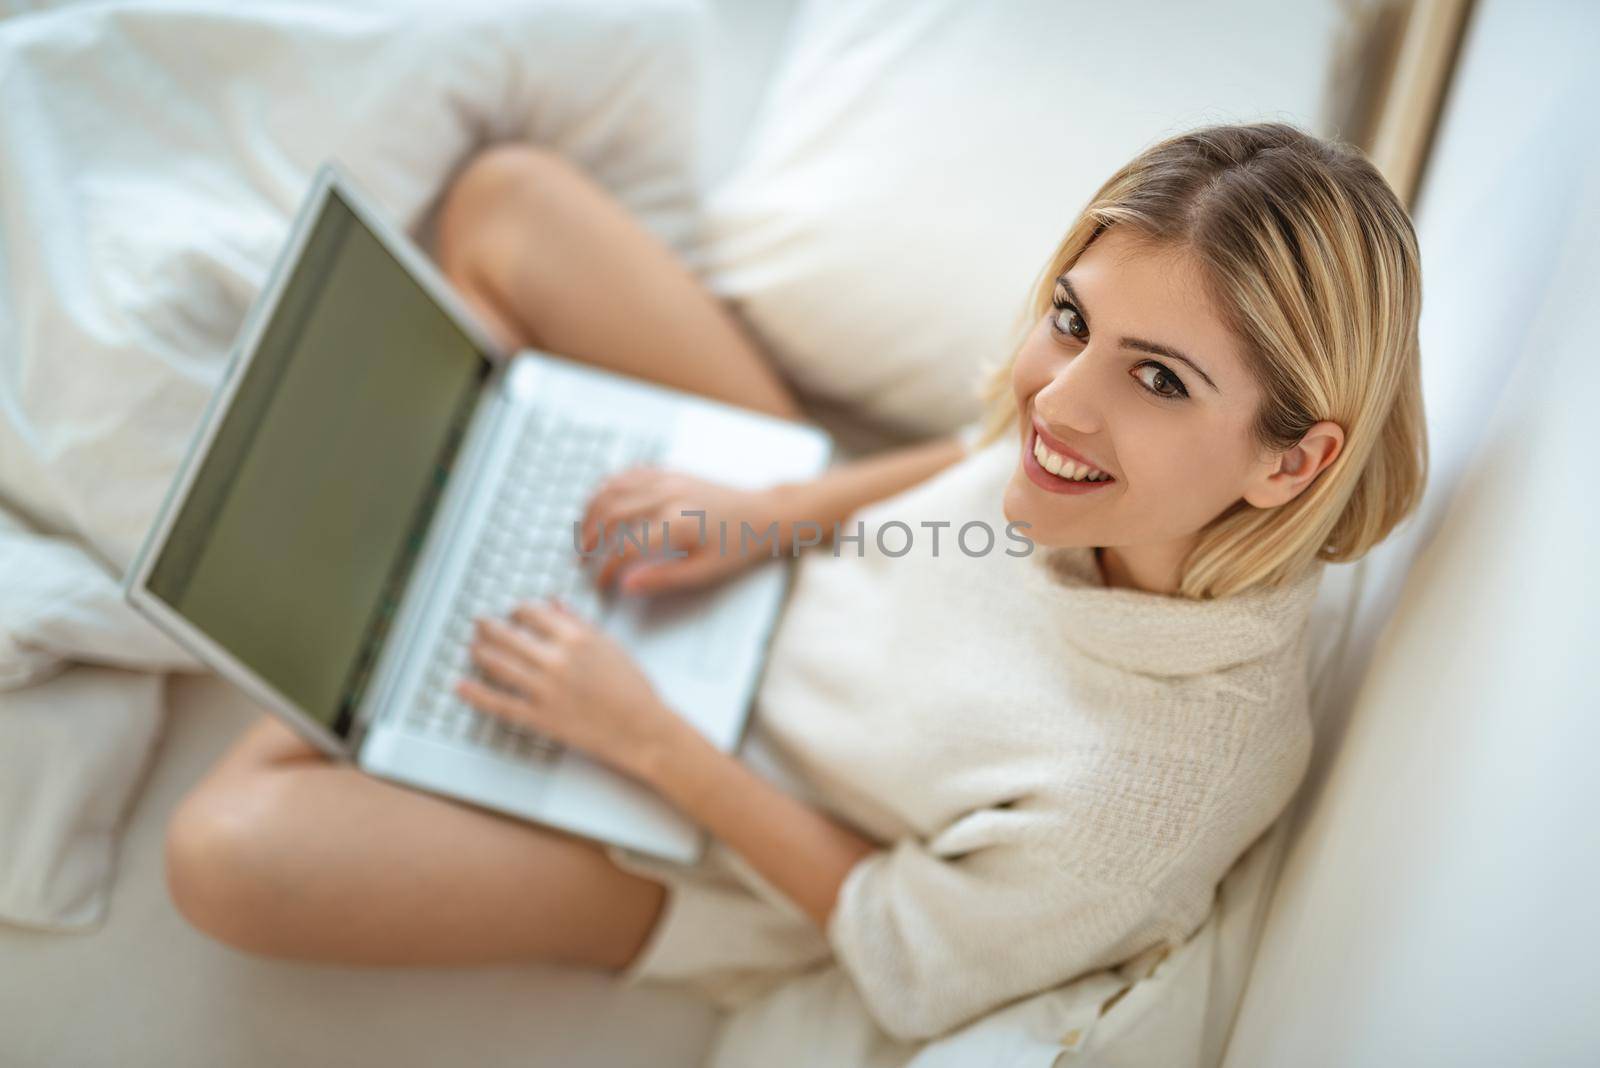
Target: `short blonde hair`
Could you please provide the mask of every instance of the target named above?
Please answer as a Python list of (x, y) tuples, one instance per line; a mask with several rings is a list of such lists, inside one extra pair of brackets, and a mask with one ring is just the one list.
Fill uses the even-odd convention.
[(1011, 356), (985, 374), (983, 444), (998, 439), (1018, 417), (1010, 375), (1023, 341), (1050, 307), (1055, 280), (1110, 226), (1126, 225), (1157, 246), (1183, 246), (1201, 263), (1209, 293), (1244, 349), (1246, 363), (1264, 394), (1251, 433), (1262, 449), (1283, 450), (1297, 444), (1316, 421), (1332, 420), (1346, 432), (1340, 455), (1291, 501), (1263, 510), (1241, 500), (1206, 525), (1182, 567), (1177, 595), (1201, 599), (1286, 582), (1317, 558), (1338, 563), (1358, 559), (1386, 537), (1419, 503), (1427, 477), (1428, 451), (1421, 390), (1418, 327), (1421, 299), (1419, 253), (1409, 215), (1380, 173), (1359, 151), (1278, 122), (1202, 127), (1159, 142), (1125, 165), (1099, 189), (1050, 258), (1027, 300)]

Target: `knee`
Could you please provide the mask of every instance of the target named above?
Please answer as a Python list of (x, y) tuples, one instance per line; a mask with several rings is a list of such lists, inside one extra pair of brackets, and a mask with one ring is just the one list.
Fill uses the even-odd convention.
[(578, 177), (577, 168), (555, 152), (521, 142), (502, 142), (487, 147), (472, 157), (451, 182), (442, 201), (437, 224), (439, 259), (447, 274), (458, 274), (467, 261), (498, 248), (497, 237), (507, 234), (509, 219), (554, 215), (563, 189)]
[(182, 802), (168, 823), (165, 845), (165, 869), (169, 893), (179, 913), (195, 928), (218, 940), (249, 952), (264, 952), (268, 946), (261, 938), (272, 893), (271, 854), (275, 847), (274, 812), (278, 805), (278, 784), (267, 775), (258, 780), (203, 785)]

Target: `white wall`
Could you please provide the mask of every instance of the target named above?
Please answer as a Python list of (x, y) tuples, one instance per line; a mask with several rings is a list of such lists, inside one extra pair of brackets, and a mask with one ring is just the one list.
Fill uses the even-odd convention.
[(1599, 1063), (1600, 835), (1600, 681), (1592, 667), (1600, 658), (1600, 510), (1594, 466), (1600, 374), (1594, 354), (1600, 325), (1600, 155), (1595, 145), (1600, 4), (1479, 0), (1419, 202), (1417, 222), (1424, 255), (1424, 382), (1437, 461), (1429, 508), (1409, 535), (1423, 546), (1324, 779), (1308, 792), (1225, 1063), (1232, 1068), (1263, 1065), (1568, 1065)]

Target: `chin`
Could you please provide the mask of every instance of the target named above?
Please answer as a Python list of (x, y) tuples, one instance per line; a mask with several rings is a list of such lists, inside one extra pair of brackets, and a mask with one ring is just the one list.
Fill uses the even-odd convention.
[(1041, 545), (1044, 541), (1040, 538), (1051, 518), (1040, 510), (1037, 500), (1032, 499), (1032, 485), (1027, 480), (1027, 476), (1019, 470), (1011, 475), (1011, 481), (1006, 482), (1005, 493), (1000, 500), (1000, 510), (1005, 516), (1006, 523), (1027, 523), (1027, 527), (1020, 532)]
[(1037, 516), (1033, 514), (1027, 499), (1027, 488), (1020, 483), (1026, 480), (1020, 469), (1014, 471), (1003, 492), (1002, 503), (1002, 512), (1008, 522), (1024, 521), (1037, 525)]
[(1042, 507), (1036, 497), (1040, 492), (1032, 486), (1019, 467), (1015, 472), (1005, 488), (1002, 501), (1002, 511), (1008, 523), (1015, 522), (1027, 523), (1028, 527), (1019, 531), (1040, 547), (1069, 547), (1080, 542), (1067, 537), (1052, 524), (1048, 509)]

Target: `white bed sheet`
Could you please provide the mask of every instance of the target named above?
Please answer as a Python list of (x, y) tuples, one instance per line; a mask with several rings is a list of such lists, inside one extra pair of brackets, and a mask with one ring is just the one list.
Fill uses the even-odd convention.
[[(316, 167), (334, 155), (403, 228), (418, 232), (454, 170), (484, 142), (516, 138), (547, 146), (577, 161), (669, 244), (684, 244), (693, 226), (696, 99), (708, 21), (702, 0), (422, 0), (135, 0), (65, 5), (0, 21), (0, 492), (0, 689), (49, 681), (51, 698), (18, 697), (32, 708), (48, 707), (87, 744), (49, 749), (53, 775), (33, 780), (43, 736), (0, 708), (0, 780), (36, 782), (37, 794), (0, 812), (1, 921), (57, 928), (92, 926), (101, 918), (110, 844), (99, 818), (80, 840), (70, 819), (44, 822), (38, 814), (123, 810), (160, 712), (148, 680), (127, 675), (119, 696), (103, 674), (90, 701), (56, 675), (69, 662), (187, 671), (199, 665), (120, 602), (118, 584), (163, 500), (251, 299), (261, 286)], [(97, 840), (101, 863), (66, 863)]]
[(249, 700), (215, 677), (173, 676), (168, 689), (169, 719), (149, 776), (129, 816), (105, 925), (89, 936), (69, 936), (0, 926), (0, 1063), (9, 1068), (217, 1068), (280, 1068), (284, 1065), (382, 1065), (393, 1068), (464, 1064), (482, 1068), (605, 1068), (643, 1064), (671, 1068), (696, 1065), (717, 1021), (714, 1010), (690, 996), (667, 991), (618, 989), (604, 972), (548, 966), (423, 970), (324, 967), (265, 960), (236, 952), (197, 933), (175, 911), (164, 885), (162, 838), (167, 817), (180, 798), (259, 711)]

